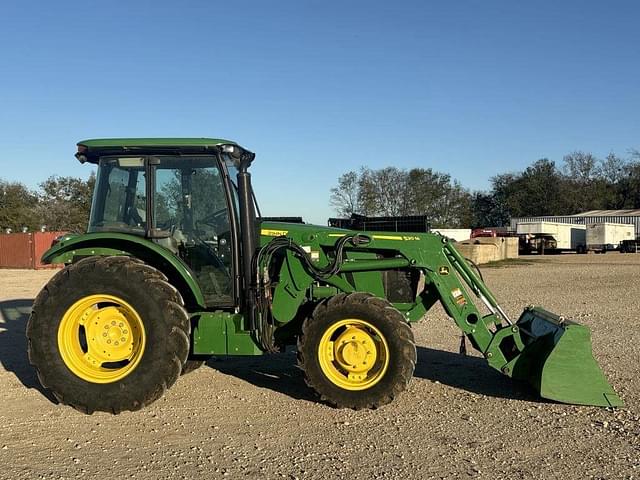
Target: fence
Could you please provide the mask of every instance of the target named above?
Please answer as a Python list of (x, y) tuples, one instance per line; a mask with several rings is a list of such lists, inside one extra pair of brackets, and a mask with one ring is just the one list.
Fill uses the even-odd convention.
[(54, 239), (64, 234), (64, 232), (35, 232), (29, 233), (0, 234), (0, 268), (35, 269), (54, 268), (58, 265), (46, 265), (41, 263), (41, 258), (44, 252), (50, 248)]

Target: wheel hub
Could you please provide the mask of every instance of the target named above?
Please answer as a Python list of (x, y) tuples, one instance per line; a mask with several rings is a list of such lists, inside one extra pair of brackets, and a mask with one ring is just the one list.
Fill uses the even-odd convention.
[(358, 328), (350, 327), (334, 342), (335, 354), (336, 361), (344, 368), (351, 372), (358, 373), (363, 373), (369, 371), (373, 366), (377, 358), (376, 346), (369, 334)]
[(318, 347), (318, 357), (321, 369), (327, 378), (336, 385), (347, 390), (363, 390), (371, 387), (382, 379), (388, 368), (389, 350), (385, 339), (380, 331), (370, 323), (363, 320), (346, 319), (335, 323), (325, 331)]
[(95, 358), (102, 362), (117, 362), (127, 359), (133, 349), (133, 344), (132, 327), (124, 313), (120, 308), (113, 306), (110, 306), (96, 310), (92, 310), (85, 323), (87, 342), (92, 344)]
[(141, 360), (145, 344), (145, 333), (142, 319), (131, 305), (118, 297), (100, 294), (87, 296), (74, 303), (65, 313), (58, 328), (58, 345), (60, 354), (67, 367), (76, 375), (84, 380), (94, 383), (109, 383), (117, 381), (130, 374)]

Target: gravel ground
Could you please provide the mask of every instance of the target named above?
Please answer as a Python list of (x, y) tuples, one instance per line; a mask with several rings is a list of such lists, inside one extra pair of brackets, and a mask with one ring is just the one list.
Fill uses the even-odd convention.
[(515, 383), (489, 368), (478, 355), (458, 356), (459, 335), (452, 321), (437, 307), (415, 328), (419, 360), (411, 387), (392, 404), (374, 411), (337, 410), (316, 402), (295, 367), (293, 353), (261, 358), (212, 360), (204, 367), (180, 379), (163, 398), (142, 411), (115, 416), (99, 413), (88, 417), (66, 406), (56, 405), (40, 387), (27, 359), (24, 331), (32, 300), (53, 272), (0, 270), (0, 463), (0, 479), (103, 477), (152, 479), (205, 477), (210, 478), (376, 478), (617, 479), (640, 478), (640, 398), (638, 312), (640, 308), (640, 254), (568, 255), (539, 258), (533, 264), (483, 269), (484, 277), (509, 314), (516, 318), (524, 306), (533, 302), (591, 327), (594, 355), (627, 405), (619, 410), (572, 406), (540, 401), (525, 385)]

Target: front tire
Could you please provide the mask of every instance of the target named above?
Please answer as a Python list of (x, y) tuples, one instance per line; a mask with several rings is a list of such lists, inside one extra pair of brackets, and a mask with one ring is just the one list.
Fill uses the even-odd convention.
[(413, 334), (401, 313), (385, 300), (366, 293), (339, 294), (318, 304), (311, 318), (304, 321), (298, 345), (298, 362), (305, 374), (306, 383), (318, 393), (322, 399), (337, 407), (358, 409), (367, 408), (376, 408), (389, 403), (407, 387), (412, 377), (417, 357)]
[(157, 400), (179, 377), (188, 355), (190, 323), (181, 296), (161, 272), (130, 257), (90, 257), (73, 264), (58, 272), (43, 289), (35, 300), (27, 328), (30, 362), (36, 368), (41, 384), (50, 390), (59, 401), (86, 413), (98, 410), (116, 414), (126, 410), (137, 410)]

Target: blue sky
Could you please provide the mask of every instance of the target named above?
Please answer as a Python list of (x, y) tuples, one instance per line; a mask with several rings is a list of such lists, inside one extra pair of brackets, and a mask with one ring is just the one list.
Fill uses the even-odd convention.
[(321, 223), (334, 214), (329, 207), (329, 191), (341, 173), (364, 166), (429, 167), (449, 173), (470, 189), (487, 189), (490, 177), (500, 172), (520, 170), (542, 156), (560, 162), (563, 155), (578, 148), (603, 157), (611, 151), (624, 156), (630, 148), (640, 148), (640, 2), (541, 1), (533, 2), (493, 1), (342, 1), (196, 1), (4, 2), (0, 3), (0, 177), (34, 186), (52, 174), (86, 176), (90, 170), (73, 159), (76, 141), (87, 138), (126, 136), (212, 136), (235, 140), (258, 154), (253, 170), (254, 184), (264, 215), (302, 215), (306, 220)]

